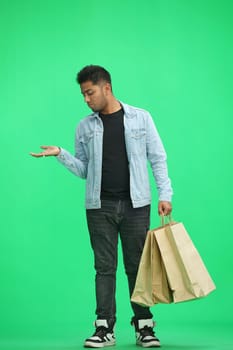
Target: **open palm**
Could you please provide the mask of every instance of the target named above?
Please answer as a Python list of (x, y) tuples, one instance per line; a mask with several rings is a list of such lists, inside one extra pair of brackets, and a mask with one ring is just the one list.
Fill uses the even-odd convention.
[(57, 156), (60, 152), (60, 148), (56, 146), (43, 146), (39, 147), (41, 148), (45, 151), (37, 153), (30, 152), (30, 156), (31, 155), (34, 157), (38, 157), (53, 156)]

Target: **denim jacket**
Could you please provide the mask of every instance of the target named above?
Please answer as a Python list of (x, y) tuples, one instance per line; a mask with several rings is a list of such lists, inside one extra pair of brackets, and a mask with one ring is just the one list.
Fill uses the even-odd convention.
[[(135, 208), (147, 205), (151, 203), (151, 195), (147, 163), (149, 160), (156, 183), (160, 201), (171, 201), (172, 191), (170, 180), (168, 176), (165, 151), (159, 135), (151, 116), (147, 111), (121, 103), (124, 111), (124, 125), (126, 148), (129, 163), (130, 181), (130, 194), (133, 207)], [(62, 148), (60, 153), (57, 157), (58, 161), (77, 176), (86, 179), (86, 198), (85, 205), (87, 209), (96, 209), (101, 207), (100, 195), (101, 191), (102, 157), (103, 133), (103, 125), (102, 121), (97, 113), (93, 112), (79, 123), (76, 131), (75, 142), (75, 156), (71, 155), (69, 152)]]

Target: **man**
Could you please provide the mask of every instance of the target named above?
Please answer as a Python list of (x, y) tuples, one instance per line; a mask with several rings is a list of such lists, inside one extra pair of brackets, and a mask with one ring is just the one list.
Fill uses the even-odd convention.
[[(85, 101), (93, 112), (79, 123), (76, 134), (75, 143), (75, 156), (58, 146), (42, 146), (43, 152), (30, 154), (36, 157), (49, 156), (56, 156), (58, 161), (79, 177), (86, 179), (86, 214), (91, 244), (94, 253), (96, 274), (95, 284), (96, 292), (96, 310), (95, 333), (89, 338), (85, 340), (84, 347), (99, 348), (115, 344), (114, 327), (116, 320), (116, 306), (115, 297), (118, 235), (121, 238), (125, 270), (127, 275), (130, 296), (133, 292), (139, 263), (147, 232), (149, 228), (151, 195), (146, 161), (150, 162), (156, 182), (159, 195), (158, 215), (169, 215), (172, 209), (171, 204), (172, 189), (167, 173), (166, 156), (163, 146), (150, 114), (144, 110), (127, 105), (117, 100), (113, 94), (110, 74), (103, 67), (92, 65), (85, 67), (78, 73), (77, 78)], [(159, 347), (160, 343), (153, 330), (154, 325), (153, 316), (149, 309), (131, 302), (134, 315), (131, 321), (135, 328), (137, 345), (145, 347)]]

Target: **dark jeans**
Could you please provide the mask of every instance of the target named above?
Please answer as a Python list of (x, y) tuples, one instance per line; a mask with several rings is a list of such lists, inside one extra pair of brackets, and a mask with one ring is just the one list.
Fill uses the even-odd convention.
[[(121, 239), (125, 271), (128, 278), (129, 292), (131, 296), (134, 287), (139, 263), (147, 232), (149, 228), (150, 218), (150, 205), (138, 208), (133, 208), (130, 200), (101, 200), (102, 205), (101, 209), (89, 209), (86, 211), (87, 215), (87, 221), (90, 235), (91, 243), (94, 252), (96, 275), (96, 301), (97, 305), (96, 312), (98, 319), (115, 320), (116, 314), (116, 303), (115, 299), (116, 281), (117, 257), (118, 235)], [(148, 308), (131, 302), (131, 305), (136, 319), (146, 319), (154, 317)]]

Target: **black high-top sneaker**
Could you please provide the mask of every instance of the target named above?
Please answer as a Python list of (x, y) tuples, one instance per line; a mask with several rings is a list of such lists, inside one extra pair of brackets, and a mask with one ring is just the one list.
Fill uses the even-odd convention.
[(109, 327), (107, 320), (102, 320), (98, 319), (95, 321), (95, 325), (96, 329), (94, 333), (90, 338), (86, 339), (84, 343), (84, 347), (91, 348), (100, 348), (108, 346), (112, 346), (116, 343), (114, 334), (113, 327)]
[(134, 325), (136, 334), (136, 344), (141, 346), (145, 348), (156, 347), (160, 347), (160, 343), (159, 339), (155, 336), (155, 332), (153, 330), (153, 326), (154, 328), (155, 324), (152, 319), (143, 319), (137, 320), (133, 318), (131, 322), (132, 325)]

